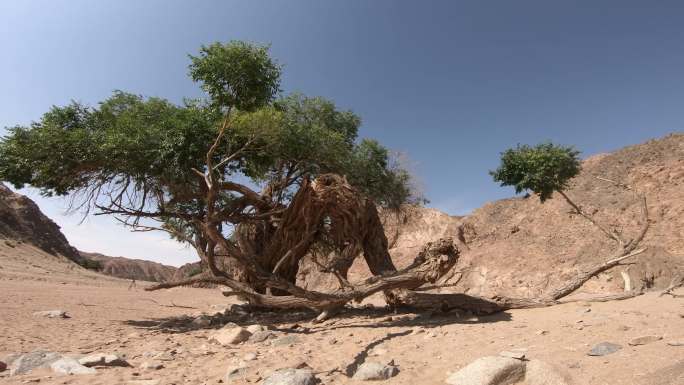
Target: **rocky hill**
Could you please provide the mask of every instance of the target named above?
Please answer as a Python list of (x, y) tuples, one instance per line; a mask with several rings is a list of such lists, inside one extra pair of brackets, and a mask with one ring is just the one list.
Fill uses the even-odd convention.
[(22, 242), (32, 245), (49, 254), (59, 255), (78, 263), (82, 264), (83, 260), (77, 250), (71, 246), (61, 232), (60, 227), (42, 213), (36, 204), (30, 199), (14, 192), (0, 182), (0, 238), (13, 242)]
[[(391, 252), (398, 266), (405, 266), (411, 261), (419, 247), (427, 241), (445, 236), (452, 236), (460, 245), (462, 256), (450, 282), (457, 285), (456, 290), (482, 295), (504, 294), (535, 297), (545, 290), (576, 275), (580, 269), (607, 259), (615, 249), (615, 244), (583, 218), (572, 213), (569, 205), (558, 195), (543, 204), (534, 196), (517, 197), (488, 203), (466, 217), (452, 217), (432, 209), (409, 208), (386, 219), (386, 232), (393, 246)], [(623, 290), (624, 284), (622, 273), (628, 274), (634, 286), (665, 287), (676, 274), (684, 274), (684, 133), (674, 133), (663, 138), (624, 148), (612, 153), (593, 156), (583, 161), (582, 170), (566, 193), (599, 222), (620, 233), (627, 239), (636, 236), (642, 220), (639, 202), (633, 193), (604, 179), (626, 184), (647, 197), (650, 228), (641, 245), (648, 250), (632, 260), (633, 264), (611, 270), (584, 286), (586, 291), (607, 292)]]
[[(399, 269), (409, 265), (425, 242), (451, 236), (461, 249), (461, 259), (444, 283), (453, 286), (443, 290), (466, 292), (477, 295), (490, 296), (499, 294), (533, 297), (575, 276), (582, 269), (608, 259), (614, 251), (616, 245), (583, 217), (573, 214), (570, 206), (558, 194), (543, 204), (534, 196), (522, 196), (488, 203), (465, 217), (451, 216), (431, 208), (405, 207), (400, 212), (390, 211), (381, 213), (393, 260)], [(631, 264), (614, 269), (585, 284), (582, 290), (589, 292), (616, 292), (624, 289), (623, 272), (635, 287), (666, 287), (677, 274), (684, 274), (684, 133), (674, 133), (663, 138), (624, 148), (613, 153), (596, 155), (584, 160), (582, 172), (574, 180), (566, 193), (600, 223), (630, 239), (636, 235), (642, 222), (639, 202), (633, 193), (604, 179), (628, 185), (647, 197), (650, 228), (640, 246), (647, 248), (646, 252), (631, 260)], [(370, 275), (363, 259), (359, 257), (350, 271), (352, 279)], [(305, 281), (336, 285), (335, 280), (316, 277), (314, 272), (306, 271)]]
[(0, 238), (3, 242), (3, 249), (8, 254), (25, 255), (37, 253), (29, 251), (34, 248), (39, 250), (42, 258), (56, 257), (60, 260), (63, 259), (72, 261), (84, 267), (118, 278), (160, 282), (182, 277), (189, 268), (181, 269), (145, 260), (120, 257), (111, 257), (96, 253), (81, 252), (71, 246), (56, 224), (42, 213), (37, 205), (28, 197), (15, 193), (0, 182)]
[(162, 282), (171, 281), (179, 269), (175, 267), (145, 260), (120, 257), (115, 257), (107, 256), (102, 254), (79, 251), (80, 255), (85, 259), (98, 262), (98, 271), (104, 274), (125, 279), (133, 279), (143, 281)]

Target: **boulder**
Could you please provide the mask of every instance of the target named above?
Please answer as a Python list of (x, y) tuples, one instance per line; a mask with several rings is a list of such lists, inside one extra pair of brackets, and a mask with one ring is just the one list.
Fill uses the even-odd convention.
[(37, 351), (21, 355), (13, 359), (9, 366), (10, 371), (10, 375), (14, 375), (25, 374), (36, 368), (48, 367), (52, 363), (63, 357), (60, 354), (52, 352)]
[(70, 375), (79, 374), (91, 374), (96, 373), (96, 369), (85, 367), (87, 366), (82, 365), (76, 360), (72, 358), (67, 357), (63, 357), (58, 360), (50, 364), (50, 368), (57, 373)]
[(87, 367), (104, 366), (113, 367), (117, 366), (122, 367), (126, 367), (130, 366), (128, 362), (124, 359), (115, 354), (93, 354), (82, 358), (78, 360), (79, 363)]
[(253, 334), (241, 327), (238, 326), (236, 327), (223, 328), (215, 333), (210, 337), (210, 341), (217, 343), (223, 346), (238, 344), (247, 341), (250, 337)]
[(353, 376), (353, 380), (366, 381), (379, 381), (386, 380), (395, 376), (399, 373), (399, 369), (393, 365), (387, 365), (374, 362), (366, 362), (359, 366)]
[(568, 385), (566, 378), (554, 367), (540, 360), (532, 360), (526, 363), (525, 380), (525, 384), (530, 385)]
[(488, 356), (490, 357), (483, 357), (474, 361), (470, 364), (447, 378), (446, 383), (450, 385), (507, 385), (522, 381), (525, 375), (525, 365), (524, 361), (508, 357)]
[(262, 385), (314, 385), (319, 381), (312, 372), (313, 371), (306, 369), (283, 369), (275, 372), (269, 376), (263, 381)]

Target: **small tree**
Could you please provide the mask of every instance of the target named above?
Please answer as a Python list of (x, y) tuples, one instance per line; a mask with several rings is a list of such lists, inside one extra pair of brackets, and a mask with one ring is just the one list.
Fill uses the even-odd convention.
[(501, 165), (494, 171), (489, 172), (496, 182), (500, 182), (501, 186), (513, 186), (517, 194), (527, 190), (537, 193), (542, 202), (546, 201), (556, 191), (564, 195), (563, 191), (567, 186), (569, 181), (580, 172), (581, 166), (578, 158), (579, 152), (573, 148), (556, 145), (550, 142), (537, 145), (533, 147), (526, 145), (519, 145), (514, 149), (509, 149), (501, 154)]

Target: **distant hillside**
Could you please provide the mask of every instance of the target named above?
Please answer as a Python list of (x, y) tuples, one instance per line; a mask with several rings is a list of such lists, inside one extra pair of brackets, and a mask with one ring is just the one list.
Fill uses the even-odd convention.
[(146, 260), (107, 256), (99, 253), (95, 253), (79, 251), (80, 255), (84, 258), (88, 260), (99, 262), (98, 271), (104, 274), (125, 279), (132, 279), (144, 281), (161, 282), (171, 281), (177, 272), (178, 268)]

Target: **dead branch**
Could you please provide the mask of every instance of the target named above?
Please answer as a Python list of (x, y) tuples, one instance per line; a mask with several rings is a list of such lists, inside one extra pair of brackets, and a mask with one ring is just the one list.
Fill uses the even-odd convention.
[(681, 287), (684, 287), (684, 275), (677, 275), (677, 276), (673, 278), (670, 284), (666, 289), (661, 292), (659, 296), (661, 297), (667, 295), (669, 295), (675, 298), (682, 297), (681, 295), (674, 294), (673, 292), (677, 289)]

